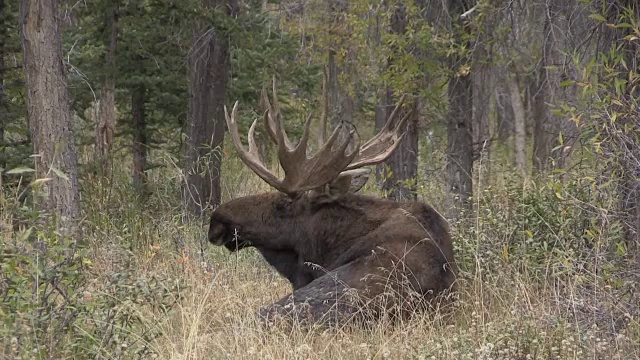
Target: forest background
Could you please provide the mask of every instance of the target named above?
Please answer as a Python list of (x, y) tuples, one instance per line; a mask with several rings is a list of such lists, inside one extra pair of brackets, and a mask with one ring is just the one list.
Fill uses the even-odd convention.
[[(640, 358), (640, 114), (638, 109), (640, 8), (634, 0), (450, 0), (446, 1), (294, 0), (271, 1), (243, 0), (94, 0), (0, 1), (0, 358), (282, 358), (585, 359)], [(207, 216), (217, 203), (270, 189), (242, 165), (225, 136), (223, 107), (239, 100), (242, 131), (265, 110), (259, 95), (275, 75), (288, 129), (298, 135), (306, 115), (322, 113), (324, 77), (330, 122), (351, 121), (364, 139), (372, 135), (400, 96), (407, 94), (406, 110), (414, 109), (407, 134), (393, 156), (378, 167), (364, 192), (401, 200), (419, 199), (433, 205), (449, 220), (460, 268), (458, 298), (452, 318), (430, 312), (393, 327), (382, 324), (374, 329), (284, 329), (259, 327), (254, 310), (289, 293), (289, 286), (253, 250), (232, 254), (206, 245)], [(272, 148), (263, 147), (264, 156), (277, 168)]]

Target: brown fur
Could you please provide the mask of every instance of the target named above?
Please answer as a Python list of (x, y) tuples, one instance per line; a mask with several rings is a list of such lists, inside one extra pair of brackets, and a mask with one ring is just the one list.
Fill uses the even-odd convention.
[(420, 307), (428, 300), (450, 288), (454, 283), (453, 248), (446, 221), (431, 207), (419, 202), (399, 202), (350, 193), (329, 201), (319, 199), (312, 191), (293, 199), (279, 191), (235, 199), (220, 206), (212, 214), (209, 231), (209, 241), (216, 245), (223, 245), (233, 252), (251, 245), (255, 247), (278, 272), (290, 280), (294, 289), (293, 293), (261, 311), (261, 315), (269, 319), (284, 315), (314, 322), (325, 321), (338, 325), (358, 314), (365, 316), (360, 318), (377, 318), (384, 313), (397, 313), (398, 309), (402, 315)]

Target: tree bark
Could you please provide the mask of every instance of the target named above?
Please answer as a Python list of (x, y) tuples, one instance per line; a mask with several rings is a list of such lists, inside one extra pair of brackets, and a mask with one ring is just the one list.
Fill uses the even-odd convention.
[[(377, 178), (389, 198), (397, 200), (413, 200), (417, 199), (416, 184), (418, 169), (418, 156), (419, 148), (417, 99), (412, 99), (397, 116), (395, 121), (402, 119), (408, 111), (413, 111), (409, 118), (405, 135), (392, 155), (384, 162), (377, 166), (376, 172)], [(381, 93), (378, 106), (376, 106), (376, 130), (380, 130), (385, 124), (387, 118), (393, 110), (396, 104), (391, 89), (388, 88)], [(407, 18), (405, 5), (397, 4), (391, 19), (391, 31), (396, 34), (402, 34), (406, 33)], [(393, 66), (395, 60), (393, 52), (389, 57), (386, 66)]]
[(330, 22), (329, 35), (328, 62), (328, 80), (329, 110), (330, 130), (342, 121), (353, 121), (354, 111), (353, 99), (345, 92), (340, 82), (340, 75), (346, 70), (339, 65), (336, 58), (338, 49), (341, 45), (335, 40), (343, 38), (346, 34), (340, 32), (340, 27), (344, 27), (344, 22), (341, 18), (348, 9), (348, 2), (340, 0), (332, 0), (328, 1)]
[[(448, 219), (458, 219), (463, 211), (471, 207), (473, 164), (473, 106), (472, 77), (470, 71), (465, 71), (463, 66), (469, 59), (459, 56), (454, 56), (451, 60), (452, 74), (450, 78), (448, 87), (449, 109), (447, 132), (446, 194), (447, 214)], [(464, 0), (450, 1), (450, 14), (456, 18), (466, 10), (468, 6)], [(460, 35), (457, 41), (464, 42)]]
[[(215, 28), (211, 29), (204, 28), (205, 24), (201, 22), (196, 22), (191, 53), (188, 58), (189, 78), (189, 99), (187, 123), (187, 135), (184, 167), (185, 183), (183, 187), (183, 200), (187, 211), (196, 216), (202, 216), (206, 209), (217, 206), (221, 200), (220, 178), (222, 146), (224, 138), (224, 108), (227, 90), (229, 59), (229, 46), (226, 40)], [(229, 16), (235, 16), (237, 9), (235, 2), (228, 0), (222, 1), (206, 1), (206, 6), (213, 8), (224, 6)]]
[[(495, 86), (494, 73), (491, 68), (492, 58), (492, 51), (490, 42), (492, 34), (493, 22), (489, 19), (483, 21), (479, 29), (477, 37), (474, 44), (472, 78), (473, 86), (472, 90), (473, 96), (473, 136), (474, 152), (476, 159), (479, 155), (485, 158), (489, 158), (491, 148), (487, 142), (490, 138), (489, 117), (491, 100)], [(487, 166), (491, 162), (487, 162)]]
[(515, 134), (514, 138), (515, 156), (515, 162), (517, 171), (523, 179), (527, 178), (525, 149), (526, 145), (525, 120), (525, 112), (519, 85), (517, 74), (514, 74), (508, 78), (508, 82), (515, 121)]
[(488, 69), (480, 68), (472, 73), (472, 93), (474, 94), (473, 103), (473, 135), (474, 153), (479, 154), (482, 152), (487, 152), (488, 148), (486, 142), (490, 139), (489, 128), (489, 106), (491, 98), (491, 81), (488, 73)]
[(640, 261), (640, 175), (640, 150), (638, 150), (639, 144), (634, 144), (636, 148), (634, 158), (620, 158), (619, 163), (622, 170), (622, 176), (618, 190), (620, 201), (620, 212), (622, 215), (625, 239), (630, 253)]
[[(537, 106), (534, 130), (533, 160), (535, 169), (540, 173), (552, 169), (553, 159), (558, 167), (564, 167), (566, 163), (576, 136), (575, 124), (567, 120), (561, 115), (553, 113), (553, 107), (560, 104), (571, 102), (575, 97), (575, 85), (561, 87), (562, 81), (576, 79), (575, 69), (565, 52), (570, 51), (571, 46), (569, 36), (571, 32), (569, 19), (575, 7), (572, 1), (564, 3), (548, 0), (545, 6), (544, 17), (544, 39), (542, 63), (540, 67), (540, 87), (536, 98)], [(561, 147), (559, 139), (562, 134), (564, 141)]]
[(97, 123), (96, 130), (96, 150), (102, 172), (105, 177), (110, 177), (111, 169), (110, 153), (112, 149), (116, 122), (115, 95), (115, 78), (116, 72), (115, 55), (117, 43), (118, 29), (118, 4), (117, 0), (106, 0), (105, 21), (105, 28), (106, 36), (105, 43), (107, 50), (105, 57), (105, 79), (101, 90)]
[(57, 0), (44, 1), (22, 0), (21, 12), (22, 42), (27, 92), (29, 126), (35, 155), (36, 175), (39, 179), (46, 178), (50, 179), (42, 184), (45, 196), (37, 202), (41, 209), (56, 214), (63, 225), (69, 229), (79, 219), (81, 212), (77, 165), (77, 151), (72, 129), (71, 109), (66, 84), (65, 71), (63, 63), (62, 42), (59, 23)]
[(462, 210), (470, 208), (470, 200), (472, 193), (473, 148), (472, 143), (472, 83), (470, 74), (454, 74), (450, 80), (448, 92), (449, 100), (449, 121), (447, 129), (448, 144), (447, 148), (448, 160), (446, 166), (446, 172), (447, 180), (446, 184), (447, 204), (448, 211), (447, 216), (451, 219), (458, 219)]
[(512, 104), (511, 105), (510, 93), (507, 85), (508, 79), (502, 74), (498, 74), (496, 83), (495, 92), (496, 115), (497, 129), (497, 137), (502, 143), (506, 143), (509, 138), (514, 132), (515, 122)]
[(331, 130), (342, 121), (353, 121), (353, 113), (354, 111), (353, 100), (342, 88), (339, 78), (341, 71), (336, 62), (336, 53), (334, 49), (329, 49), (328, 62), (328, 82), (329, 108), (329, 125)]
[[(398, 121), (404, 117), (408, 111), (412, 111), (407, 126), (406, 132), (401, 142), (393, 153), (383, 164), (378, 166), (377, 171), (378, 178), (382, 180), (382, 188), (386, 193), (389, 198), (396, 200), (417, 200), (416, 185), (418, 162), (418, 120), (417, 101), (412, 101), (409, 105), (404, 108), (396, 117), (395, 121)], [(376, 129), (379, 130), (384, 126), (388, 117), (396, 106), (389, 90), (381, 98), (380, 103), (376, 108)]]
[(132, 112), (133, 134), (132, 150), (133, 156), (133, 166), (132, 173), (133, 185), (140, 197), (145, 199), (147, 192), (146, 178), (147, 162), (147, 155), (148, 147), (146, 121), (145, 103), (146, 99), (146, 87), (142, 84), (131, 89), (131, 106)]
[[(624, 223), (626, 240), (630, 251), (636, 258), (636, 262), (640, 265), (640, 136), (637, 131), (640, 127), (640, 120), (637, 115), (637, 111), (634, 107), (630, 106), (634, 114), (625, 119), (618, 126), (625, 130), (630, 129), (635, 129), (635, 133), (631, 130), (623, 143), (627, 154), (620, 157), (619, 161), (623, 168), (623, 179), (620, 194), (622, 212), (625, 216)], [(624, 48), (626, 63), (636, 76), (640, 73), (640, 46), (637, 41), (626, 41)], [(626, 92), (626, 96), (630, 103), (635, 103), (640, 95), (638, 88), (638, 81), (629, 83)], [(640, 19), (640, 5), (630, 0), (626, 0), (626, 7), (630, 8), (635, 19)], [(631, 32), (627, 29), (622, 33), (626, 33), (622, 38)]]

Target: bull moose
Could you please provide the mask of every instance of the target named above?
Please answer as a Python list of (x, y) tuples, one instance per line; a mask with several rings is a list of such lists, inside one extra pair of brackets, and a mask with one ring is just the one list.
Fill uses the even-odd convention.
[[(225, 107), (226, 120), (232, 142), (241, 161), (277, 191), (237, 198), (216, 207), (211, 216), (208, 238), (213, 245), (222, 245), (232, 252), (248, 247), (255, 247), (270, 265), (290, 281), (294, 291), (273, 304), (260, 310), (259, 314), (267, 320), (282, 316), (315, 323), (343, 324), (351, 319), (378, 320), (382, 314), (408, 315), (452, 287), (455, 277), (452, 242), (446, 221), (432, 207), (420, 202), (402, 202), (356, 194), (368, 178), (369, 170), (364, 167), (382, 162), (394, 151), (400, 141), (409, 114), (395, 122), (403, 102), (402, 98), (380, 131), (362, 146), (352, 125), (345, 122), (338, 125), (328, 139), (320, 136), (320, 146), (313, 156), (307, 156), (311, 116), (306, 119), (301, 137), (297, 145), (292, 144), (285, 132), (274, 80), (272, 106), (264, 89), (262, 95), (266, 110), (263, 117), (268, 136), (277, 145), (277, 155), (285, 176), (281, 179), (269, 170), (261, 160), (254, 136), (258, 120), (254, 121), (248, 132), (248, 150), (243, 146), (238, 130), (236, 101), (230, 115)], [(326, 124), (327, 109), (322, 114), (322, 121)]]

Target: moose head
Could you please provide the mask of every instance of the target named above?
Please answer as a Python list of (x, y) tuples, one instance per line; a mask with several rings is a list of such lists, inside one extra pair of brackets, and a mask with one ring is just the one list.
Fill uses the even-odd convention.
[[(452, 243), (445, 220), (431, 206), (418, 202), (400, 202), (357, 194), (368, 178), (369, 170), (365, 167), (382, 162), (391, 155), (399, 143), (409, 114), (396, 121), (403, 103), (401, 99), (379, 132), (362, 146), (353, 125), (340, 123), (327, 140), (320, 131), (318, 151), (308, 157), (311, 116), (306, 119), (300, 140), (294, 145), (289, 139), (284, 128), (274, 80), (272, 106), (264, 89), (263, 102), (267, 106), (262, 120), (269, 137), (277, 147), (277, 155), (285, 176), (281, 180), (261, 161), (254, 135), (259, 119), (254, 121), (248, 132), (248, 150), (243, 146), (238, 130), (236, 101), (230, 115), (225, 107), (226, 120), (233, 144), (241, 160), (254, 172), (277, 191), (238, 198), (218, 206), (212, 213), (208, 236), (211, 244), (224, 246), (232, 252), (247, 247), (255, 247), (270, 265), (291, 282), (294, 292), (262, 310), (260, 314), (268, 319), (281, 315), (298, 317), (302, 320), (342, 323), (357, 314), (366, 314), (376, 317), (391, 309), (395, 313), (406, 314), (451, 287), (454, 281)], [(321, 121), (326, 125), (326, 95)]]

